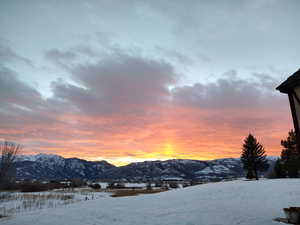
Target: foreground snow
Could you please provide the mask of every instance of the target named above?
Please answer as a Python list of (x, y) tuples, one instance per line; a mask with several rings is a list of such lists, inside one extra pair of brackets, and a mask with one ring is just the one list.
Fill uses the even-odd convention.
[(30, 192), (26, 193), (18, 192), (0, 192), (0, 215), (9, 215), (13, 216), (21, 213), (22, 214), (30, 212), (28, 211), (33, 211), (50, 208), (54, 208), (61, 207), (81, 201), (94, 200), (98, 198), (110, 197), (111, 193), (105, 192), (96, 192), (86, 188), (73, 188), (75, 189), (64, 190), (60, 189), (50, 191), (40, 192)]
[(272, 221), (273, 218), (283, 216), (282, 208), (290, 206), (300, 206), (300, 179), (282, 179), (280, 180), (244, 181), (236, 181), (220, 183), (214, 183), (195, 186), (183, 189), (174, 190), (157, 194), (118, 198), (102, 198), (94, 200), (75, 203), (62, 208), (47, 209), (18, 215), (13, 217), (0, 220), (0, 224), (7, 225), (95, 225), (176, 225), (233, 225), (237, 224), (254, 225), (260, 225), (279, 224), (276, 222)]

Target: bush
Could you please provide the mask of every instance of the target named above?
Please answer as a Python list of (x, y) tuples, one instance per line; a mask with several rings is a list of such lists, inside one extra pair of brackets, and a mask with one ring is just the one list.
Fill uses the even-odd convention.
[(272, 171), (270, 172), (265, 176), (269, 179), (274, 179), (278, 178), (275, 172), (274, 171)]
[(20, 189), (19, 185), (15, 182), (8, 182), (3, 184), (2, 184), (0, 188), (0, 190), (9, 190), (7, 191), (11, 190), (9, 191), (13, 190), (17, 190)]
[(160, 188), (164, 185), (163, 184), (162, 182), (156, 182), (155, 185), (155, 187)]
[(108, 183), (107, 188), (107, 189), (111, 189), (115, 188), (115, 183), (112, 182)]
[(76, 188), (77, 187), (81, 187), (86, 185), (86, 181), (85, 183), (82, 179), (78, 178), (74, 178), (76, 179), (72, 179), (71, 187)]
[(118, 189), (122, 188), (125, 188), (125, 184), (123, 183), (117, 183), (115, 186), (115, 188), (120, 188)]
[(196, 180), (191, 180), (190, 182), (190, 186), (193, 186), (195, 185), (202, 184)]
[(37, 182), (28, 182), (20, 184), (20, 191), (23, 192), (37, 192), (46, 191), (52, 189), (50, 185), (46, 184), (44, 184)]
[(170, 182), (169, 184), (170, 188), (178, 188), (179, 187), (177, 182)]
[(152, 186), (151, 183), (147, 183), (146, 188), (148, 190), (152, 190)]
[(97, 183), (95, 184), (90, 184), (89, 187), (91, 187), (91, 188), (96, 190), (101, 189), (101, 185)]
[(168, 184), (164, 184), (162, 187), (162, 189), (167, 190), (169, 190), (169, 185)]
[(108, 184), (107, 187), (109, 189), (121, 189), (125, 188), (125, 184), (123, 183), (116, 183), (112, 182)]
[(222, 179), (217, 177), (216, 178), (212, 178), (211, 181), (212, 182), (218, 182), (222, 181)]
[(186, 182), (182, 184), (183, 189), (184, 188), (190, 186), (189, 183)]

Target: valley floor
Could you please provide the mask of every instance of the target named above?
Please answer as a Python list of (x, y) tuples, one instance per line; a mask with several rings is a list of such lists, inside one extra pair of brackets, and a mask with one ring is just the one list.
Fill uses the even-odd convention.
[(154, 194), (118, 198), (106, 197), (88, 201), (83, 201), (61, 207), (44, 209), (37, 211), (19, 214), (0, 220), (0, 225), (239, 225), (263, 225), (280, 224), (271, 220), (277, 217), (284, 217), (282, 208), (292, 206), (300, 206), (300, 179), (278, 179), (276, 180), (246, 181), (237, 181), (214, 183), (206, 184)]

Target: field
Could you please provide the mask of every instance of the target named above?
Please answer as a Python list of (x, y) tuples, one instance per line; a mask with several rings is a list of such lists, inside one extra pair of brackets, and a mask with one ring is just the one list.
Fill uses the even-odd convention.
[(76, 193), (74, 198), (79, 200), (70, 204), (60, 205), (51, 208), (43, 208), (31, 211), (23, 211), (14, 215), (1, 219), (1, 224), (6, 225), (89, 225), (139, 225), (143, 224), (148, 225), (235, 225), (239, 224), (250, 225), (264, 225), (279, 224), (272, 220), (277, 217), (283, 217), (282, 208), (292, 206), (299, 206), (300, 202), (300, 179), (279, 179), (275, 180), (245, 181), (235, 181), (204, 184), (185, 188), (175, 189), (169, 191), (152, 194), (132, 196), (116, 198), (110, 197), (111, 193), (100, 192), (93, 196), (95, 198), (87, 201), (79, 198), (80, 194)]
[(87, 201), (105, 197), (119, 197), (134, 196), (142, 194), (152, 194), (162, 192), (167, 190), (161, 188), (157, 188), (152, 185), (152, 188), (148, 191), (146, 183), (123, 183), (127, 187), (121, 188), (107, 188), (108, 183), (102, 182), (98, 184), (100, 184), (102, 188), (100, 189), (94, 189), (90, 187), (72, 188), (63, 188), (37, 192), (30, 192), (6, 191), (0, 192), (0, 217), (6, 217), (15, 215), (26, 212), (49, 208), (55, 208), (71, 204), (82, 201)]
[(0, 192), (0, 215), (5, 216), (13, 216), (27, 212), (45, 209), (61, 207), (78, 202), (82, 201), (93, 200), (110, 195), (110, 193), (100, 192), (94, 191), (90, 189), (84, 188), (77, 189), (63, 190), (57, 190), (42, 192), (32, 192), (28, 193), (14, 192)]

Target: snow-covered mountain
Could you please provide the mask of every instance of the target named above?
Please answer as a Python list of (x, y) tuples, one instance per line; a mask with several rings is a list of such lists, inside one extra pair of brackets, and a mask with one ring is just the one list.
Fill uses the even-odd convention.
[(74, 158), (64, 158), (60, 156), (56, 155), (48, 154), (40, 154), (36, 155), (28, 156), (23, 155), (17, 157), (16, 163), (15, 165), (17, 178), (40, 179), (54, 179), (77, 178), (82, 178), (93, 179), (102, 178), (107, 170), (115, 168), (115, 166), (105, 161), (87, 161), (82, 159)]
[(60, 161), (65, 158), (58, 155), (52, 154), (38, 154), (34, 155), (17, 155), (16, 160), (17, 161)]
[[(236, 158), (231, 158), (219, 159), (208, 161), (181, 159), (175, 159), (163, 161), (149, 161), (133, 163), (129, 164), (129, 165), (117, 167), (105, 161), (88, 161), (76, 158), (64, 158), (57, 155), (39, 154), (32, 156), (18, 156), (16, 164), (16, 172), (18, 178), (33, 178), (40, 179), (44, 178), (53, 179), (76, 178), (77, 177), (91, 179), (116, 179), (139, 180), (170, 178), (176, 178), (191, 179), (195, 178), (200, 179), (226, 178), (231, 177), (242, 177), (244, 173), (240, 159)], [(277, 158), (275, 157), (268, 157), (271, 168), (272, 168)]]

